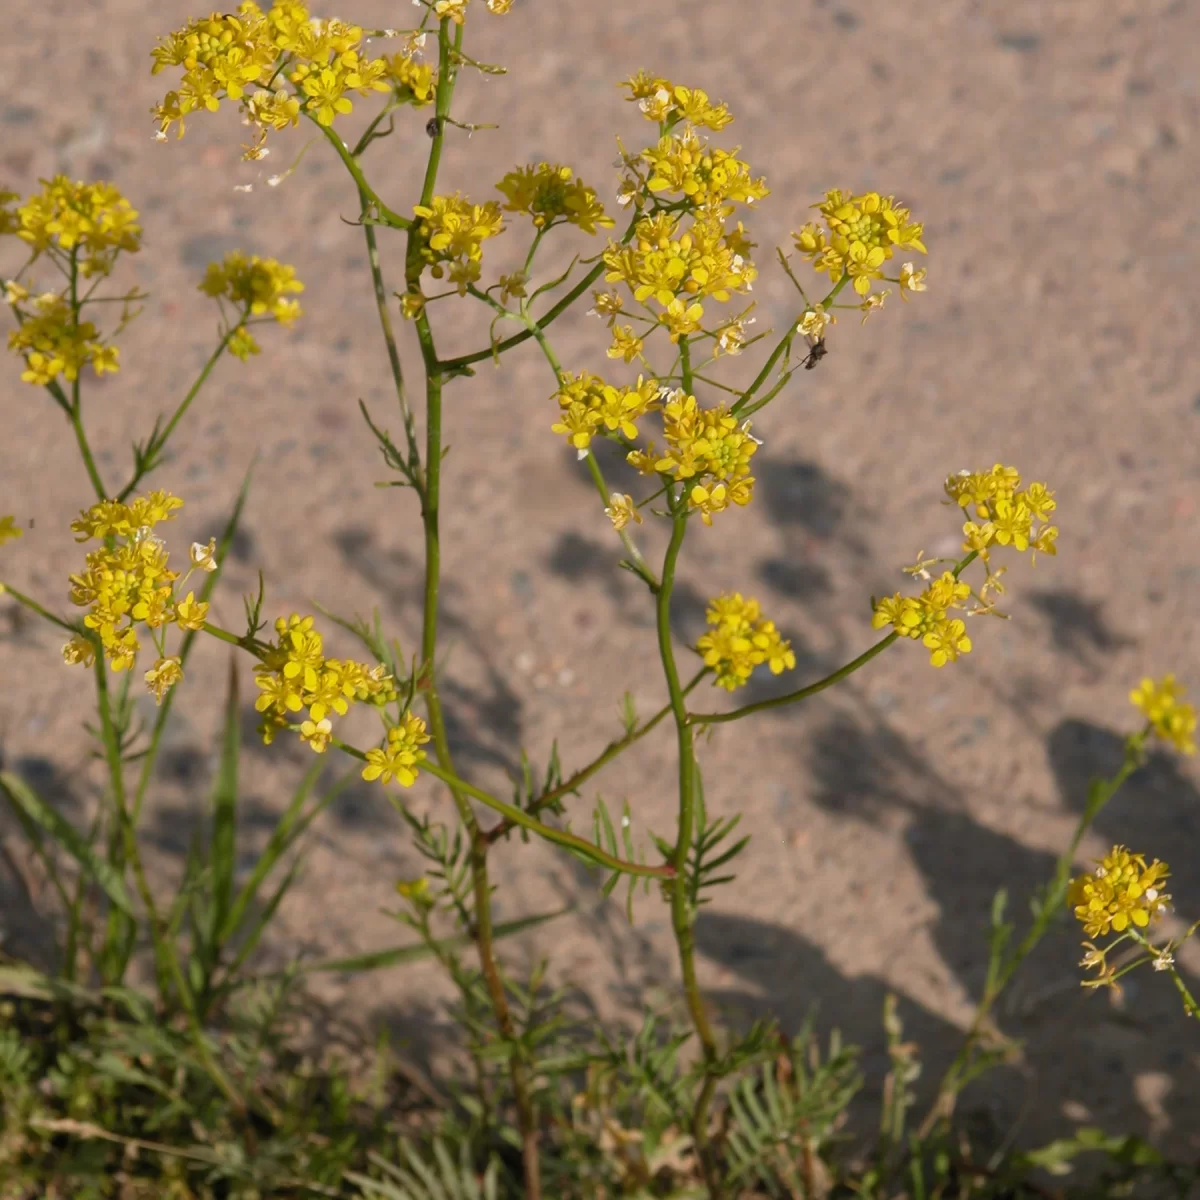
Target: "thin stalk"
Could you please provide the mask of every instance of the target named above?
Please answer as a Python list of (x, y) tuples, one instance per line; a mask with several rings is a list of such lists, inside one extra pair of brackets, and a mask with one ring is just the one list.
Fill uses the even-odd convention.
[[(425, 579), (421, 650), (424, 671), (418, 685), (424, 692), (434, 750), (441, 770), (455, 776), (434, 670), (437, 631), (440, 566), (439, 506), (442, 451), (442, 390), (448, 367), (439, 361), (426, 311), (422, 311), (415, 321), (426, 377), (426, 480), (421, 500), (425, 547)], [(474, 936), (482, 972), (500, 1033), (509, 1048), (509, 1067), (522, 1142), (522, 1157), (525, 1193), (529, 1200), (542, 1200), (537, 1123), (526, 1062), (517, 1041), (516, 1032), (494, 946), (490, 882), (487, 867), (488, 844), (464, 790), (456, 785), (449, 785), (460, 818), (471, 839), (470, 861), (474, 902)], [(454, 86), (456, 57), (461, 47), (464, 26), (456, 25), (452, 49), (449, 34), (450, 20), (443, 18), (438, 30), (439, 74), (436, 91), (434, 129), (421, 200), (425, 206), (433, 197)], [(406, 258), (406, 273), (410, 282), (418, 282), (421, 266), (415, 228), (410, 222)]]
[(685, 536), (687, 520), (685, 502), (681, 501), (673, 519), (672, 533), (663, 564), (662, 582), (657, 595), (656, 620), (660, 653), (676, 726), (679, 758), (679, 798), (677, 838), (672, 859), (675, 871), (671, 894), (672, 925), (677, 944), (686, 1003), (702, 1047), (706, 1075), (692, 1115), (692, 1134), (711, 1196), (718, 1195), (715, 1170), (708, 1144), (707, 1114), (716, 1086), (716, 1076), (710, 1069), (718, 1057), (716, 1039), (706, 1011), (696, 975), (693, 915), (690, 909), (687, 864), (694, 831), (696, 786), (692, 735), (671, 642), (670, 603), (678, 557)]
[(147, 444), (142, 464), (137, 467), (133, 477), (115, 499), (123, 503), (153, 465), (151, 459), (161, 451), (178, 424), (203, 386), (242, 322), (234, 322), (212, 353), (184, 398), (177, 407), (164, 429), (152, 437)]
[[(632, 731), (622, 738), (610, 743), (599, 756), (555, 788), (543, 794), (531, 803), (527, 811), (531, 815), (535, 815), (576, 790), (587, 780), (626, 749), (647, 734), (673, 711), (669, 702), (643, 725)], [(493, 843), (511, 832), (516, 823), (506, 820), (499, 823), (486, 833), (487, 840)], [(709, 671), (704, 667), (683, 689), (683, 696), (687, 696)]]
[[(83, 426), (81, 412), (81, 381), (78, 372), (71, 382), (71, 395), (69, 415), (84, 465), (99, 500), (107, 500), (107, 493), (99, 473)], [(69, 287), (72, 319), (77, 322), (79, 315), (77, 250), (73, 249), (70, 256), (69, 271)]]
[(171, 976), (188, 1020), (195, 1048), (207, 1073), (241, 1116), (246, 1112), (245, 1103), (212, 1055), (193, 1003), (191, 994), (172, 940), (156, 905), (146, 877), (126, 800), (120, 751), (110, 713), (107, 668), (102, 655), (98, 655), (95, 666), (98, 706), (117, 819), (122, 833), (125, 858), (132, 869), (136, 886), (148, 918), (155, 956), (161, 971)]

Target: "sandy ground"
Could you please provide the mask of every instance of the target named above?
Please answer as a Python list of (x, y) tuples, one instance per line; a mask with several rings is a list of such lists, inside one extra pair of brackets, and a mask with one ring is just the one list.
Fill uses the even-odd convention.
[[(707, 596), (734, 588), (757, 595), (798, 650), (796, 681), (815, 679), (871, 644), (868, 596), (899, 588), (918, 549), (951, 553), (958, 527), (940, 492), (949, 471), (1005, 461), (1058, 490), (1061, 555), (1010, 571), (1009, 621), (981, 624), (969, 659), (936, 673), (918, 648), (899, 645), (837, 691), (716, 733), (701, 751), (711, 811), (741, 811), (752, 842), (737, 880), (699, 923), (703, 983), (732, 1015), (774, 1010), (793, 1029), (809, 1009), (866, 1046), (867, 1073), (880, 1077), (882, 997), (892, 990), (935, 1075), (983, 984), (987, 907), (1001, 885), (1022, 903), (1070, 836), (1090, 773), (1113, 769), (1134, 716), (1125, 695), (1140, 674), (1172, 670), (1200, 690), (1194, 595), (1200, 580), (1200, 396), (1197, 174), (1200, 8), (1183, 0), (947, 0), (935, 6), (763, 0), (661, 4), (518, 1), (511, 17), (473, 22), (470, 52), (509, 68), (507, 79), (464, 78), (456, 114), (501, 128), (450, 139), (443, 179), (481, 199), (510, 165), (544, 157), (568, 162), (611, 198), (615, 132), (632, 145), (650, 131), (613, 85), (642, 65), (729, 101), (738, 120), (726, 133), (774, 189), (750, 226), (759, 245), (758, 332), (794, 318), (795, 298), (771, 254), (827, 187), (896, 192), (926, 224), (931, 288), (917, 302), (835, 328), (828, 357), (759, 417), (758, 498), (689, 540), (675, 616), (681, 638), (697, 636)], [(49, 0), (21, 5), (0, 70), (0, 181), (25, 193), (53, 171), (115, 180), (143, 214), (146, 248), (121, 276), (154, 294), (123, 343), (121, 375), (89, 389), (86, 416), (106, 480), (125, 480), (129, 445), (184, 393), (213, 344), (214, 314), (194, 288), (207, 262), (236, 247), (293, 262), (306, 285), (304, 319), (290, 332), (266, 330), (261, 358), (221, 363), (153, 482), (186, 498), (171, 546), (217, 533), (256, 454), (254, 488), (216, 613), (233, 626), (261, 567), (271, 615), (323, 604), (347, 616), (375, 606), (409, 653), (419, 626), (420, 528), (412, 496), (371, 486), (385, 476), (356, 401), (399, 431), (366, 270), (353, 187), (324, 144), (314, 145), (281, 188), (264, 185), (305, 143), (280, 137), (268, 166), (241, 164), (233, 113), (193, 121), (182, 143), (154, 144), (148, 110), (168, 85), (148, 72), (153, 37), (191, 14), (187, 2)], [(460, 769), (502, 792), (522, 746), (542, 764), (555, 738), (567, 767), (587, 762), (616, 731), (625, 688), (646, 714), (664, 702), (647, 596), (625, 572), (589, 481), (553, 433), (546, 365), (528, 346), (448, 389), (444, 520), (446, 692)], [(1041, 1140), (1082, 1121), (1138, 1130), (1183, 1151), (1200, 1151), (1200, 1036), (1161, 977), (1136, 976), (1123, 1011), (1079, 989), (1075, 937), (1050, 938), (1003, 1013), (1006, 1030), (1027, 1043), (1024, 1073), (971, 1101), (998, 1129)], [(656, 896), (639, 900), (633, 928), (585, 872), (543, 847), (515, 842), (496, 855), (502, 919), (574, 903), (574, 915), (504, 946), (517, 967), (545, 951), (603, 1015), (626, 1015), (676, 976), (667, 912)], [(404, 940), (383, 910), (419, 861), (380, 791), (362, 785), (338, 802), (317, 831), (302, 883), (283, 910), (265, 959), (362, 951)], [(62, 612), (80, 555), (68, 527), (90, 490), (59, 411), (9, 364), (0, 380), (0, 509), (37, 526), (3, 553), (3, 576)], [(89, 689), (58, 657), (59, 636), (0, 604), (0, 754), (70, 815), (85, 813), (98, 783), (84, 730)], [(1086, 857), (1122, 841), (1170, 861), (1179, 921), (1200, 916), (1200, 778), (1195, 763), (1161, 754), (1127, 787), (1083, 846)], [(144, 830), (161, 877), (171, 875), (203, 805), (228, 654), (214, 643), (197, 653)], [(427, 1056), (445, 1028), (440, 980), (421, 966), (319, 986), (341, 1013), (406, 1029), (413, 1055)], [(674, 748), (665, 728), (595, 781), (610, 804), (630, 800), (639, 836), (672, 827)], [(246, 751), (245, 867), (303, 767), (307, 750), (282, 744)], [(410, 119), (379, 149), (368, 173), (396, 208), (413, 203), (424, 158), (423, 119)], [(569, 369), (610, 370), (603, 327), (579, 313), (556, 326), (553, 341)], [(486, 319), (466, 302), (437, 314), (446, 354), (486, 345)], [(34, 953), (45, 931), (1, 871), (8, 947)], [(408, 4), (363, 0), (346, 16), (379, 26), (409, 21)], [(514, 239), (489, 254), (491, 278), (517, 253)], [(399, 280), (398, 241), (383, 238), (384, 266)], [(426, 783), (417, 801), (443, 812), (448, 799)], [(335, 652), (351, 653), (351, 642), (326, 625)], [(642, 538), (654, 556), (666, 541), (658, 528)], [(1200, 944), (1179, 959), (1200, 976)]]

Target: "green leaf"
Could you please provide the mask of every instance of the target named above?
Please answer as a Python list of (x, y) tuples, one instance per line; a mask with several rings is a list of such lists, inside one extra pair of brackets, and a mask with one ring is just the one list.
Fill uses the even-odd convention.
[[(426, 958), (438, 951), (458, 949), (473, 944), (469, 934), (455, 937), (435, 940), (430, 944), (420, 943), (315, 963), (299, 963), (295, 969), (301, 973), (328, 972), (349, 972), (380, 969)], [(507, 937), (548, 922), (573, 911), (573, 905), (556, 911), (499, 923), (494, 927), (493, 936), (497, 938)]]
[(238, 700), (238, 676), (236, 659), (231, 657), (224, 725), (219, 763), (212, 796), (212, 827), (209, 855), (212, 872), (212, 900), (208, 937), (214, 963), (219, 953), (222, 933), (231, 904), (236, 854), (236, 817), (240, 742)]
[(18, 813), (22, 813), (50, 835), (59, 846), (73, 857), (84, 871), (104, 892), (113, 905), (131, 919), (136, 920), (131, 901), (125, 890), (120, 873), (96, 854), (79, 833), (58, 811), (48, 805), (19, 777), (7, 771), (0, 771), (0, 787)]

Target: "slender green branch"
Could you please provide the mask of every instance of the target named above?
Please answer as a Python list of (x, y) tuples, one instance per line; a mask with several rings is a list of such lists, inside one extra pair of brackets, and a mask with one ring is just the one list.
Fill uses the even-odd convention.
[(50, 612), (35, 600), (9, 585), (0, 585), (0, 594), (10, 595), (22, 605), (52, 624), (73, 635), (79, 636), (80, 631), (78, 627), (59, 617)]
[[(577, 771), (560, 785), (544, 793), (533, 801), (527, 810), (531, 815), (535, 815), (575, 791), (585, 782), (625, 750), (650, 732), (673, 711), (669, 702), (644, 724), (638, 727), (622, 738), (610, 743), (600, 755), (586, 766)], [(486, 833), (487, 840), (492, 843), (506, 836), (514, 829), (516, 823), (506, 820), (499, 823)], [(688, 695), (709, 671), (703, 667), (683, 689), (683, 696)]]
[(319, 128), (341, 159), (357, 185), (361, 193), (366, 196), (378, 215), (379, 222), (394, 228), (409, 230), (414, 226), (413, 220), (405, 217), (388, 207), (370, 186), (355, 157), (336, 132), (330, 127), (317, 124)]
[[(440, 365), (448, 375), (461, 372), (474, 364), (497, 356), (535, 336), (531, 327), (527, 328), (486, 349), (442, 361)], [(599, 262), (534, 323), (537, 329), (543, 331), (574, 304), (601, 276), (606, 269), (605, 263)], [(626, 244), (632, 237), (637, 221), (635, 217), (620, 240), (620, 244)]]
[(687, 720), (690, 725), (713, 724), (737, 720), (754, 713), (790, 704), (807, 698), (837, 683), (859, 669), (898, 639), (900, 634), (893, 632), (858, 657), (819, 681), (787, 694), (746, 705), (725, 713), (694, 713), (688, 715)]
[[(616, 871), (641, 877), (672, 879), (676, 870), (670, 865), (652, 866), (624, 860), (609, 854), (593, 843), (581, 837), (542, 823), (528, 813), (470, 784), (435, 762), (427, 759), (420, 767), (445, 783), (454, 791), (477, 800), (500, 814), (513, 826), (524, 828), (546, 840), (583, 855), (597, 864)], [(365, 753), (335, 738), (331, 738), (331, 743), (353, 757), (366, 761)], [(483, 842), (489, 842), (489, 836), (484, 833)]]
[(143, 477), (157, 465), (155, 460), (165, 446), (169, 438), (199, 392), (227, 347), (241, 322), (234, 322), (224, 335), (161, 433), (156, 430), (150, 437), (132, 478), (115, 499), (123, 503), (135, 489)]

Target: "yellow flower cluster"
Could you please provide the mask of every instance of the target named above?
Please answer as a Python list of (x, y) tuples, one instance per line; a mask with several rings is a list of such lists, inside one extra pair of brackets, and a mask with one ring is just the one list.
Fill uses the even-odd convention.
[(415, 49), (402, 51), (392, 56), (385, 56), (386, 77), (392, 85), (395, 98), (399, 103), (408, 103), (415, 107), (424, 107), (434, 101), (438, 77), (436, 68), (416, 60)]
[[(435, 15), (440, 19), (449, 19), (460, 26), (464, 23), (469, 0), (413, 0), (416, 4), (424, 3), (431, 7)], [(486, 6), (493, 15), (505, 15), (511, 10), (513, 0), (487, 0)]]
[(1143, 712), (1157, 734), (1185, 754), (1192, 754), (1197, 751), (1193, 736), (1197, 727), (1197, 717), (1194, 707), (1180, 698), (1187, 689), (1177, 683), (1173, 674), (1166, 674), (1158, 685), (1150, 678), (1143, 679), (1139, 687), (1130, 693), (1130, 701)]
[(141, 247), (141, 228), (137, 221), (138, 213), (115, 187), (105, 182), (75, 182), (60, 174), (49, 180), (41, 180), (42, 190), (18, 205), (19, 195), (9, 191), (0, 191), (0, 234), (14, 235), (31, 246), (35, 258), (46, 251), (58, 260), (57, 251), (75, 259), (82, 274), (87, 277), (108, 275), (120, 251), (137, 252)]
[(30, 310), (20, 304), (28, 296), (24, 288), (12, 282), (5, 291), (22, 323), (8, 335), (8, 347), (25, 358), (26, 368), (21, 375), (21, 380), (36, 386), (46, 386), (61, 376), (72, 382), (76, 380), (82, 367), (90, 363), (97, 376), (118, 370), (118, 348), (101, 342), (96, 326), (91, 321), (76, 321), (66, 295), (48, 292), (34, 298)]
[(560, 380), (560, 387), (555, 396), (561, 410), (559, 421), (552, 426), (552, 431), (564, 435), (575, 449), (583, 452), (589, 447), (592, 437), (606, 433), (631, 440), (638, 434), (636, 420), (659, 406), (657, 402), (660, 389), (657, 381), (639, 376), (636, 384), (628, 387), (618, 387), (608, 384), (600, 377), (587, 372), (574, 376), (564, 372)]
[(1144, 856), (1130, 853), (1124, 846), (1114, 846), (1111, 852), (1100, 861), (1094, 871), (1071, 880), (1067, 901), (1089, 937), (1105, 936), (1111, 931), (1121, 933), (1131, 925), (1143, 928), (1166, 911), (1170, 897), (1162, 891), (1162, 885), (1169, 876), (1168, 865), (1157, 860), (1147, 867)]
[(757, 600), (735, 593), (714, 598), (707, 610), (706, 619), (712, 630), (700, 637), (697, 644), (706, 666), (716, 671), (715, 684), (731, 692), (746, 684), (756, 666), (766, 663), (774, 676), (795, 667), (795, 656), (788, 641), (781, 638), (774, 623), (763, 618)]
[[(386, 60), (363, 58), (363, 28), (334, 19), (311, 19), (306, 5), (295, 0), (280, 0), (265, 12), (252, 0), (245, 0), (236, 12), (193, 19), (186, 26), (167, 35), (152, 53), (154, 75), (171, 66), (184, 69), (180, 89), (170, 91), (154, 111), (162, 138), (176, 122), (182, 137), (186, 116), (197, 110), (217, 111), (223, 98), (238, 101), (248, 122), (257, 129), (256, 142), (246, 151), (246, 158), (261, 158), (267, 133), (297, 124), (302, 112), (324, 127), (353, 110), (348, 92), (390, 91), (395, 81)], [(285, 79), (294, 86), (292, 91), (281, 83)]]
[(612, 228), (614, 220), (606, 215), (594, 189), (586, 186), (574, 173), (570, 167), (543, 162), (536, 165), (516, 169), (506, 174), (497, 186), (508, 202), (502, 206), (507, 211), (529, 214), (538, 230), (549, 229), (557, 221), (575, 224), (586, 233), (594, 234), (599, 227)]
[(276, 261), (234, 251), (226, 255), (223, 263), (209, 263), (204, 280), (198, 286), (203, 293), (219, 300), (228, 300), (240, 309), (238, 326), (229, 343), (229, 352), (244, 361), (248, 356), (259, 352), (259, 347), (243, 323), (248, 316), (272, 319), (285, 326), (295, 320), (303, 311), (298, 303), (286, 296), (305, 290), (303, 283), (296, 279), (294, 268)]
[(407, 709), (400, 724), (388, 729), (385, 746), (367, 751), (367, 765), (362, 772), (362, 779), (369, 781), (380, 780), (384, 785), (394, 778), (404, 787), (411, 786), (417, 777), (417, 765), (428, 756), (418, 747), (430, 741), (424, 721)]
[(711, 409), (700, 408), (695, 397), (677, 389), (666, 395), (662, 410), (665, 446), (663, 453), (656, 453), (653, 443), (628, 455), (628, 461), (644, 474), (662, 473), (675, 482), (692, 481), (687, 493), (688, 508), (700, 512), (703, 523), (711, 526), (713, 514), (726, 509), (731, 502), (740, 506), (748, 504), (752, 496), (755, 479), (749, 473), (750, 461), (761, 443), (750, 434), (750, 421), (739, 423), (724, 405)]
[[(183, 676), (179, 657), (166, 655), (162, 629), (171, 623), (188, 632), (203, 628), (209, 605), (195, 600), (194, 591), (179, 601), (175, 597), (179, 573), (168, 568), (168, 553), (162, 540), (152, 532), (156, 525), (173, 517), (184, 501), (160, 489), (126, 504), (113, 500), (99, 501), (72, 523), (78, 541), (103, 540), (107, 545), (86, 555), (87, 570), (70, 578), (72, 603), (88, 609), (82, 623), (97, 636), (114, 672), (133, 668), (140, 646), (136, 626), (146, 626), (160, 654), (154, 666), (144, 678), (160, 704), (167, 690)], [(94, 660), (94, 642), (78, 635), (63, 647), (64, 660), (69, 664), (90, 665)], [(215, 540), (206, 545), (192, 544), (191, 566), (184, 580), (195, 570), (215, 570)]]
[(498, 202), (488, 201), (481, 205), (473, 204), (459, 193), (449, 196), (433, 196), (430, 206), (416, 205), (413, 211), (420, 220), (417, 230), (420, 236), (422, 257), (430, 264), (433, 277), (440, 280), (445, 275), (455, 284), (460, 295), (465, 295), (468, 285), (479, 280), (483, 241), (503, 232), (503, 219)]
[(313, 617), (293, 614), (274, 623), (279, 638), (263, 655), (262, 665), (256, 667), (256, 684), (261, 692), (254, 707), (266, 715), (260, 729), (265, 744), (270, 744), (277, 730), (287, 724), (287, 714), (308, 710), (300, 729), (300, 738), (319, 754), (327, 749), (333, 728), (327, 713), (346, 714), (350, 701), (368, 701), (381, 705), (394, 701), (397, 695), (392, 678), (381, 665), (370, 667), (354, 661), (325, 658), (321, 634), (313, 628)]
[(898, 593), (878, 601), (872, 623), (877, 630), (889, 624), (903, 636), (921, 640), (930, 653), (932, 666), (940, 667), (973, 649), (971, 641), (966, 634), (964, 620), (948, 616), (951, 610), (962, 608), (962, 601), (972, 594), (969, 585), (958, 581), (952, 573), (947, 571), (939, 579), (931, 581), (919, 597), (903, 597)]
[(676, 85), (663, 77), (651, 76), (642, 70), (619, 85), (629, 91), (627, 99), (637, 103), (644, 116), (649, 120), (670, 126), (682, 120), (699, 127), (703, 126), (715, 131), (721, 130), (734, 119), (725, 104), (712, 104), (704, 91)]
[(944, 486), (947, 495), (964, 510), (974, 506), (976, 520), (964, 524), (964, 550), (975, 551), (986, 564), (992, 545), (1011, 546), (1019, 551), (1031, 550), (1031, 559), (1036, 560), (1037, 553), (1055, 556), (1058, 528), (1048, 522), (1057, 505), (1053, 494), (1044, 484), (1035, 482), (1022, 489), (1017, 469), (996, 463), (990, 471), (974, 472), (963, 470), (948, 478)]
[[(910, 222), (910, 209), (897, 204), (894, 197), (873, 192), (857, 195), (831, 189), (823, 202), (814, 205), (824, 217), (825, 227), (811, 221), (792, 235), (797, 250), (812, 262), (815, 270), (829, 274), (831, 283), (838, 284), (847, 274), (852, 279), (855, 291), (865, 297), (870, 290), (872, 281), (885, 278), (881, 267), (899, 248), (926, 253), (922, 238), (923, 224)], [(924, 290), (924, 271), (914, 272), (910, 264), (906, 264), (899, 282), (902, 292)]]
[[(747, 256), (751, 246), (740, 224), (727, 231), (721, 213), (708, 210), (695, 214), (688, 228), (681, 232), (681, 217), (663, 212), (638, 221), (631, 244), (610, 243), (603, 256), (607, 282), (622, 282), (629, 288), (634, 300), (650, 309), (656, 320), (666, 327), (673, 342), (700, 329), (704, 311), (701, 301), (709, 297), (723, 303), (734, 293), (750, 292), (758, 272)], [(596, 293), (598, 309), (603, 294)]]
[(667, 193), (695, 208), (710, 208), (728, 215), (737, 203), (752, 204), (770, 193), (762, 178), (751, 177), (749, 165), (736, 157), (736, 152), (712, 147), (692, 127), (685, 127), (682, 132), (664, 135), (655, 146), (645, 149), (632, 166), (636, 170), (644, 165), (649, 170), (644, 185), (653, 193)]

